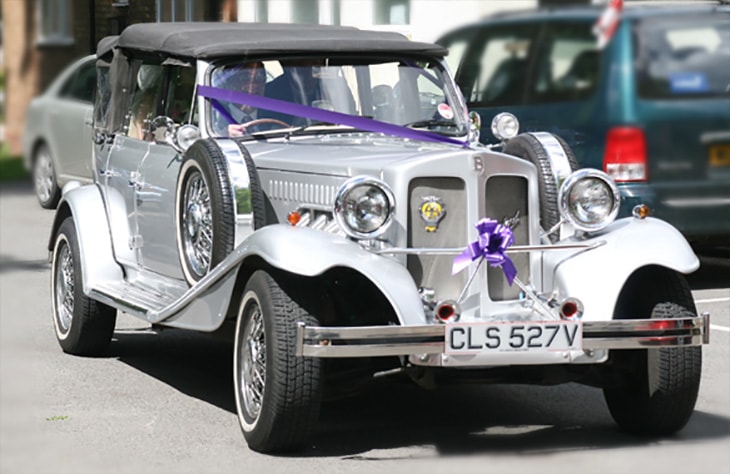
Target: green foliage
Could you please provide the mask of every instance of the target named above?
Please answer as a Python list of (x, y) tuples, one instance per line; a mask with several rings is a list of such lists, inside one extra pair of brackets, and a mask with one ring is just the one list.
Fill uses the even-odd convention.
[(7, 148), (7, 144), (3, 143), (0, 146), (0, 182), (14, 181), (28, 178), (29, 174), (24, 167), (22, 158), (17, 156), (11, 156)]
[(251, 193), (249, 189), (237, 189), (236, 194), (237, 212), (240, 214), (247, 214), (252, 212)]
[(64, 421), (68, 419), (68, 416), (62, 415), (58, 415), (54, 416), (48, 417), (47, 416), (46, 421)]

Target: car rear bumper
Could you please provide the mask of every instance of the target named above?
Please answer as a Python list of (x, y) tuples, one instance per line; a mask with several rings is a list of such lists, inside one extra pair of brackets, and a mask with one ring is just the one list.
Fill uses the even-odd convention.
[[(300, 323), (297, 329), (296, 355), (306, 357), (337, 358), (358, 357), (401, 356), (446, 353), (446, 324), (414, 326), (314, 327)], [(710, 327), (709, 314), (705, 313), (693, 318), (616, 320), (599, 322), (587, 321), (582, 323), (582, 351), (637, 349), (698, 346), (709, 343)], [(523, 353), (514, 351), (511, 364), (517, 364)], [(506, 361), (502, 352), (493, 365), (500, 365)], [(489, 356), (479, 357), (489, 365)]]

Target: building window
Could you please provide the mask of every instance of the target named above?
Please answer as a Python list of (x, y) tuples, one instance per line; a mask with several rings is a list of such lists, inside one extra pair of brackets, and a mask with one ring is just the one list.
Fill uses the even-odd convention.
[(292, 21), (295, 23), (300, 23), (315, 24), (319, 23), (319, 0), (297, 0), (296, 2), (292, 2), (291, 6), (292, 10)]
[(375, 15), (374, 24), (383, 25), (405, 25), (410, 24), (410, 0), (375, 0)]
[(70, 0), (38, 0), (39, 28), (39, 43), (46, 44), (61, 44), (65, 45), (72, 44), (74, 41), (72, 34), (72, 17)]
[(199, 21), (204, 19), (204, 2), (192, 0), (156, 0), (156, 18), (158, 22), (172, 22), (195, 21)]

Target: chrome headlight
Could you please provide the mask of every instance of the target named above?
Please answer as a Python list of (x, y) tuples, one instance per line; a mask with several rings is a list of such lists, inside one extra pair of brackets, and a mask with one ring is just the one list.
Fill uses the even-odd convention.
[(515, 137), (519, 132), (519, 121), (512, 113), (504, 112), (496, 115), (493, 119), (491, 125), (491, 131), (496, 138), (500, 140), (507, 140)]
[(615, 182), (604, 172), (594, 169), (581, 169), (571, 174), (565, 181), (560, 189), (559, 195), (560, 211), (561, 216), (572, 224), (576, 229), (587, 232), (593, 232), (601, 230), (614, 221), (619, 211), (620, 195)]
[(374, 178), (360, 176), (348, 180), (338, 191), (335, 200), (335, 217), (339, 225), (347, 235), (360, 239), (367, 239), (379, 236), (387, 229), (393, 215), (395, 202), (392, 193), (385, 183)]

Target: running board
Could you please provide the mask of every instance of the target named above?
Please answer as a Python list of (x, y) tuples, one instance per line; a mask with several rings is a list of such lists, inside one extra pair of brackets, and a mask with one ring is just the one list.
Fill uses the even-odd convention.
[(107, 281), (96, 285), (91, 291), (89, 296), (94, 299), (116, 308), (126, 313), (154, 322), (154, 316), (164, 312), (165, 308), (170, 307), (185, 294), (186, 288), (181, 287), (179, 293), (167, 292), (160, 291), (147, 285), (138, 284), (122, 280), (124, 281)]

